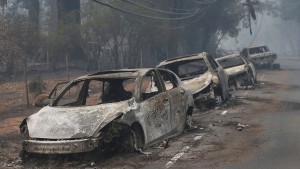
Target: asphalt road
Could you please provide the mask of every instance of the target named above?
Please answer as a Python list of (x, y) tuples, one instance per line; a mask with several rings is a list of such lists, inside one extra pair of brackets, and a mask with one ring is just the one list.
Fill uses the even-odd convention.
[[(272, 97), (278, 100), (281, 105), (279, 112), (270, 112), (257, 117), (264, 126), (265, 130), (263, 134), (258, 139), (263, 146), (263, 149), (260, 153), (254, 154), (247, 159), (241, 162), (228, 164), (219, 166), (218, 168), (239, 169), (241, 168), (246, 169), (300, 169), (300, 95), (300, 60), (291, 58), (287, 59), (278, 59), (283, 69), (279, 76), (270, 71), (260, 72), (260, 77), (262, 81), (266, 80), (267, 81), (283, 84), (284, 88), (275, 92), (269, 92), (267, 97)], [(262, 95), (262, 93), (250, 92), (246, 92), (243, 94), (252, 95)]]

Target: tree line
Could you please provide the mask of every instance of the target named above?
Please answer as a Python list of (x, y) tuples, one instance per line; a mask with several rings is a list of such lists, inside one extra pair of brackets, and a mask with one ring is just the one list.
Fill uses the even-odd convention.
[[(208, 52), (214, 55), (221, 40), (227, 37), (236, 37), (240, 30), (239, 25), (241, 21), (246, 22), (245, 27), (249, 28), (251, 21), (251, 10), (256, 10), (255, 5), (259, 0), (249, 0), (245, 1), (237, 0), (217, 0), (211, 1), (189, 0), (185, 1), (179, 0), (167, 0), (163, 1), (157, 0), (114, 0), (104, 1), (98, 0), (99, 3), (88, 0), (75, 1), (71, 0), (57, 0), (56, 7), (58, 12), (54, 22), (50, 22), (50, 26), (56, 31), (41, 32), (40, 25), (41, 18), (39, 5), (37, 0), (32, 0), (25, 3), (21, 1), (15, 1), (21, 4), (19, 8), (26, 8), (29, 12), (29, 16), (19, 12), (14, 13), (5, 11), (5, 3), (0, 3), (3, 9), (0, 14), (1, 31), (0, 36), (0, 71), (7, 75), (16, 75), (22, 72), (27, 82), (27, 77), (32, 65), (39, 62), (45, 70), (52, 71), (64, 67), (75, 66), (79, 68), (94, 71), (107, 69), (124, 68), (151, 67), (156, 65), (162, 60), (180, 55), (203, 52)], [(54, 10), (50, 10), (49, 14), (50, 21)], [(36, 3), (27, 3), (32, 1)]]

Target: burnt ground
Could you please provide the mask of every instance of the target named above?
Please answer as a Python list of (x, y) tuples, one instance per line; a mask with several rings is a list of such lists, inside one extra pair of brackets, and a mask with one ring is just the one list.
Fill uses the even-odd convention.
[[(179, 136), (170, 140), (168, 148), (163, 148), (158, 146), (145, 150), (146, 153), (152, 153), (147, 155), (139, 153), (124, 153), (116, 151), (100, 153), (95, 152), (72, 155), (56, 156), (34, 155), (26, 161), (20, 161), (18, 155), (21, 149), (21, 139), (18, 126), (24, 118), (40, 109), (32, 106), (28, 107), (24, 104), (23, 83), (21, 82), (6, 83), (0, 84), (1, 91), (0, 100), (0, 167), (3, 168), (127, 168), (212, 168), (216, 168), (226, 163), (237, 163), (264, 150), (265, 148), (265, 142), (257, 137), (265, 131), (264, 125), (258, 117), (263, 113), (276, 112), (282, 110), (295, 110), (300, 108), (299, 104), (283, 101), (269, 95), (281, 90), (298, 87), (265, 81), (259, 83), (255, 90), (232, 93), (232, 97), (224, 104), (207, 111), (195, 111), (193, 115), (193, 123), (198, 128), (191, 131), (186, 131)], [(65, 77), (53, 78), (44, 79), (49, 84), (54, 84), (61, 80)], [(237, 131), (237, 125), (242, 125), (241, 131)], [(285, 71), (275, 72), (284, 76)], [(251, 95), (246, 93), (261, 93), (256, 95)], [(48, 85), (50, 90), (52, 85)]]

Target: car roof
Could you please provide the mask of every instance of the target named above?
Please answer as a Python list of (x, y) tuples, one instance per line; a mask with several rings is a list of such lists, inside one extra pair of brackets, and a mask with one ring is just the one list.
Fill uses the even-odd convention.
[(268, 47), (265, 45), (256, 45), (252, 46), (246, 47), (247, 49), (261, 47)]
[(237, 53), (235, 54), (228, 55), (221, 57), (220, 57), (216, 59), (217, 61), (231, 58), (236, 57), (241, 55)]
[(150, 70), (152, 69), (150, 68), (144, 68), (140, 69), (122, 69), (114, 70), (102, 71), (91, 74), (85, 75), (78, 78), (76, 80), (94, 79), (95, 78), (112, 79), (126, 79), (135, 78), (139, 76), (142, 76)]
[(158, 66), (160, 66), (173, 63), (184, 61), (191, 60), (199, 59), (203, 59), (207, 54), (203, 52), (204, 53), (201, 53), (189, 55), (182, 56), (176, 57), (162, 61)]

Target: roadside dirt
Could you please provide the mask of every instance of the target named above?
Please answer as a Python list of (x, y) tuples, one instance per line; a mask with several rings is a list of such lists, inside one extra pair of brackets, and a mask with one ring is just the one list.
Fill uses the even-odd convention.
[[(172, 166), (172, 168), (214, 168), (223, 164), (242, 161), (251, 155), (264, 150), (264, 140), (259, 140), (257, 136), (263, 133), (264, 129), (262, 122), (256, 119), (261, 113), (276, 112), (283, 108), (287, 109), (298, 109), (300, 106), (291, 103), (283, 102), (270, 98), (247, 96), (241, 96), (237, 95), (232, 97), (224, 104), (211, 110), (203, 112), (199, 111), (195, 111), (193, 115), (193, 121), (197, 129), (191, 131), (187, 131), (179, 136), (169, 140), (169, 148), (153, 147), (144, 151), (152, 154), (146, 155), (138, 153), (132, 153), (128, 154), (117, 152), (99, 153), (93, 152), (76, 155), (54, 156), (44, 156), (36, 155), (32, 157), (27, 161), (20, 161), (18, 155), (21, 149), (21, 139), (18, 126), (23, 119), (39, 110), (39, 108), (25, 106), (22, 81), (13, 83), (8, 83), (0, 84), (1, 93), (0, 98), (1, 105), (0, 106), (0, 168), (101, 168), (129, 168), (166, 168), (168, 162), (186, 146), (191, 147)], [(275, 92), (288, 86), (266, 82), (255, 88), (262, 93)], [(65, 77), (44, 79), (48, 87), (48, 92), (58, 81), (65, 80)], [(240, 131), (235, 127), (240, 124), (247, 126)], [(193, 163), (194, 160), (203, 161), (200, 166)]]

